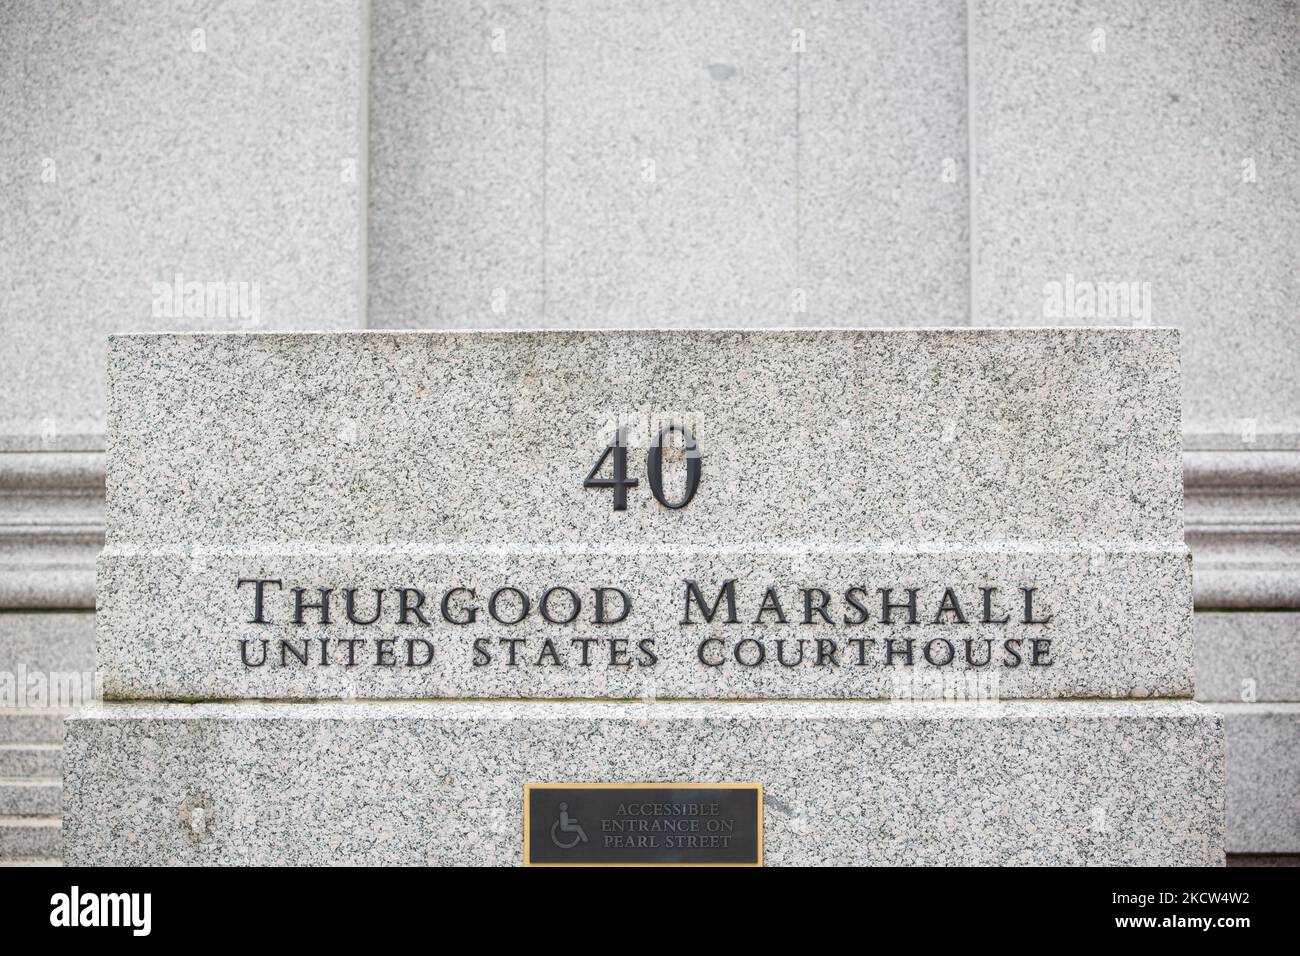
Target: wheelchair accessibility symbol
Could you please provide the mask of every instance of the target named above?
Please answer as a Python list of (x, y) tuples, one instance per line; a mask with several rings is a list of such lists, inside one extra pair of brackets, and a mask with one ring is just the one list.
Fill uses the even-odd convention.
[[(558, 818), (553, 824), (551, 830), (551, 838), (556, 847), (563, 849), (571, 849), (579, 844), (588, 842), (588, 836), (576, 817), (571, 817), (568, 812), (567, 803), (560, 803)], [(560, 833), (573, 835), (567, 841), (560, 838)]]

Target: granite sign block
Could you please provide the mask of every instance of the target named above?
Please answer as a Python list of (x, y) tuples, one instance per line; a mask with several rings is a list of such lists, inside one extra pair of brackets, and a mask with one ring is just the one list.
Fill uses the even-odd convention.
[(975, 684), (977, 697), (1174, 697), (1191, 695), (1190, 568), (1181, 528), (1177, 332), (1151, 329), (735, 332), (391, 333), (116, 337), (110, 348), (108, 534), (99, 569), (98, 659), (109, 698), (545, 697), (916, 697), (918, 685)]

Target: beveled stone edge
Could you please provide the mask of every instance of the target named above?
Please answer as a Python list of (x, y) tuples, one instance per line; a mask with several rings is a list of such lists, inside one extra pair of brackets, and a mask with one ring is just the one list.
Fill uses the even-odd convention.
[(815, 337), (834, 337), (883, 334), (928, 337), (954, 333), (979, 337), (1008, 336), (1042, 339), (1044, 333), (1054, 333), (1076, 337), (1098, 337), (1119, 334), (1153, 337), (1155, 333), (1180, 339), (1183, 331), (1177, 326), (1161, 325), (1136, 326), (1130, 325), (1054, 325), (1018, 326), (1007, 325), (897, 326), (819, 326), (798, 324), (768, 327), (746, 326), (671, 327), (655, 326), (594, 327), (484, 327), (411, 329), (374, 327), (360, 329), (294, 330), (196, 330), (180, 332), (133, 332), (111, 333), (107, 336), (110, 347), (127, 340), (277, 339), (370, 338), (490, 338), (567, 337), (612, 338), (631, 335), (662, 337), (720, 336), (777, 337), (800, 335)]
[(0, 610), (82, 610), (95, 608), (94, 576), (96, 559), (105, 542), (105, 490), (106, 456), (103, 451), (0, 451)]
[[(1274, 450), (1212, 451), (1184, 450), (1184, 508), (1185, 536), (1194, 553), (1194, 602), (1200, 610), (1275, 610), (1300, 609), (1300, 451)], [(1251, 503), (1247, 514), (1241, 507), (1242, 501)]]
[(234, 700), (186, 702), (128, 700), (91, 702), (68, 715), (66, 723), (123, 720), (204, 720), (327, 719), (348, 720), (591, 719), (648, 720), (683, 719), (771, 719), (1034, 720), (1056, 717), (1094, 719), (1127, 718), (1197, 720), (1222, 725), (1218, 707), (1188, 699), (1011, 699), (994, 702), (790, 699), (626, 701), (622, 700), (524, 699), (445, 699), (343, 700)]

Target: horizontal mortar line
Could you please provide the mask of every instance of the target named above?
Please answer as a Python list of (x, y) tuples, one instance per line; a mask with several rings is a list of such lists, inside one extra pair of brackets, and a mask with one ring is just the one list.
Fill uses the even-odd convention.
[(1203, 701), (1213, 709), (1236, 714), (1257, 714), (1262, 716), (1269, 712), (1293, 713), (1300, 712), (1300, 702), (1294, 701), (1270, 701), (1260, 700), (1249, 702), (1237, 700), (1230, 701)]
[[(1196, 553), (1195, 567), (1199, 572), (1208, 569), (1270, 569), (1293, 572), (1300, 563), (1300, 555), (1279, 555), (1275, 554), (1258, 557), (1241, 557), (1219, 554), (1220, 549), (1209, 546), (1201, 546)], [(1224, 550), (1231, 551), (1236, 549), (1226, 548)]]
[[(1034, 337), (1047, 332), (1090, 338), (1143, 335), (1153, 332), (1180, 333), (1180, 328), (1170, 325), (1133, 326), (1116, 324), (1087, 326), (1053, 325), (1029, 326), (979, 326), (959, 325), (918, 328), (914, 326), (844, 327), (771, 326), (765, 327), (720, 326), (705, 328), (633, 326), (626, 327), (554, 328), (527, 327), (478, 329), (341, 329), (323, 331), (221, 330), (158, 331), (110, 333), (107, 338), (110, 343), (123, 343), (122, 348), (131, 345), (133, 340), (216, 340), (212, 343), (219, 346), (238, 339), (303, 340), (318, 344), (344, 341), (349, 338), (428, 340), (548, 337), (553, 338), (615, 338), (636, 335), (671, 337), (684, 334), (701, 338), (738, 335), (749, 338), (844, 337), (902, 336), (915, 337), (932, 337), (937, 333), (972, 338), (1017, 337)], [(1221, 433), (1237, 435), (1239, 423), (1233, 422), (1231, 428), (1225, 425)]]
[(1257, 472), (1248, 473), (1233, 481), (1222, 481), (1216, 476), (1214, 481), (1205, 480), (1203, 476), (1191, 474), (1184, 470), (1184, 493), (1200, 498), (1233, 498), (1244, 497), (1250, 499), (1276, 497), (1291, 499), (1300, 494), (1300, 474), (1281, 482), (1272, 474), (1263, 476)]
[(1288, 522), (1278, 522), (1265, 519), (1251, 522), (1231, 521), (1212, 522), (1214, 521), (1197, 522), (1186, 526), (1186, 534), (1213, 533), (1219, 535), (1241, 534), (1279, 536), (1300, 534), (1300, 524)]
[[(1104, 696), (1039, 698), (1025, 697), (984, 698), (971, 700), (864, 698), (786, 697), (727, 697), (723, 698), (677, 697), (658, 695), (652, 701), (642, 697), (381, 697), (315, 698), (246, 697), (236, 698), (109, 698), (96, 702), (96, 706), (115, 709), (133, 705), (186, 707), (271, 705), (275, 706), (336, 705), (356, 706), (377, 705), (411, 705), (435, 707), (441, 705), (543, 705), (590, 704), (650, 708), (663, 704), (685, 704), (706, 706), (755, 704), (792, 705), (799, 704), (913, 706), (920, 705), (986, 707), (1032, 704), (1120, 704), (1144, 706), (1150, 704), (1202, 704), (1191, 697), (1108, 697)], [(96, 713), (74, 712), (73, 716), (97, 717)]]
[(490, 555), (562, 555), (585, 554), (629, 555), (646, 554), (679, 555), (765, 555), (788, 556), (866, 554), (903, 555), (1041, 553), (1085, 554), (1144, 554), (1183, 555), (1187, 546), (1180, 541), (1165, 543), (1070, 542), (922, 544), (900, 542), (767, 545), (749, 543), (704, 545), (683, 543), (639, 544), (545, 544), (470, 542), (453, 544), (359, 545), (333, 545), (316, 542), (285, 542), (228, 547), (204, 545), (178, 545), (142, 547), (110, 543), (103, 550), (104, 557), (278, 557), (355, 556)]
[(53, 522), (41, 519), (23, 520), (0, 520), (0, 533), (9, 533), (28, 534), (32, 533), (47, 534), (104, 534), (106, 526), (102, 518), (80, 521), (61, 521)]
[(28, 546), (44, 543), (61, 547), (78, 546), (100, 548), (106, 539), (102, 529), (97, 530), (61, 530), (51, 531), (45, 528), (28, 530), (11, 530), (0, 526), (0, 546), (5, 544)]

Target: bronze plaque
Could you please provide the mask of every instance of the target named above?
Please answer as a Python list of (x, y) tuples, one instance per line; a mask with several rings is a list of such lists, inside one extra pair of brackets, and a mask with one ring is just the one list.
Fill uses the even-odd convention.
[(524, 785), (524, 864), (535, 866), (760, 866), (762, 862), (762, 785), (755, 783), (536, 783)]

